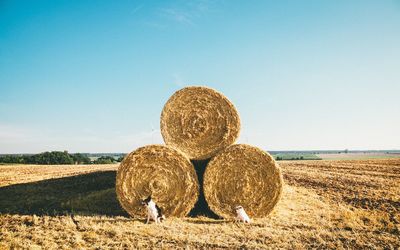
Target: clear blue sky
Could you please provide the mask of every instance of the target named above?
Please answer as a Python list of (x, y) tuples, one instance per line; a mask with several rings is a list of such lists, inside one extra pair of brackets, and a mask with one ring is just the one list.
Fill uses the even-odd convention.
[(128, 152), (142, 145), (162, 142), (159, 129), (159, 118), (163, 105), (176, 90), (188, 85), (206, 85), (221, 91), (236, 105), (242, 120), (242, 129), (239, 141), (259, 146), (267, 150), (348, 149), (400, 149), (400, 1), (339, 1), (131, 1), (71, 1), (4, 1), (0, 2), (0, 153), (32, 153), (53, 150), (68, 150), (72, 152)]

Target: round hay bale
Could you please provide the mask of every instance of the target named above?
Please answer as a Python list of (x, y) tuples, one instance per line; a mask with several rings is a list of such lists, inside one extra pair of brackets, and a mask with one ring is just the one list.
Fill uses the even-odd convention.
[(166, 146), (158, 145), (151, 145), (139, 148), (126, 156), (119, 166), (116, 179), (116, 191), (118, 199), (123, 208), (134, 218), (142, 218), (146, 216), (145, 208), (141, 205), (141, 201), (151, 195), (156, 204), (160, 207), (166, 216), (172, 216), (181, 217), (187, 215), (194, 205), (197, 200), (199, 193), (199, 186), (196, 174), (193, 166), (190, 161), (181, 153), (176, 150)]
[(229, 147), (214, 157), (209, 163), (206, 168), (203, 185), (205, 198), (209, 206), (215, 213), (224, 218), (229, 218), (236, 215), (233, 207), (241, 205), (250, 217), (265, 217), (271, 212), (281, 197), (283, 181), (281, 172), (279, 167), (271, 155), (260, 149), (252, 146), (241, 144), (237, 144)]
[(191, 159), (196, 160), (203, 160), (211, 157), (221, 150), (235, 142), (239, 135), (240, 127), (240, 119), (237, 111), (233, 104), (222, 94), (212, 89), (204, 87), (186, 87), (174, 93), (167, 102), (162, 111), (160, 123), (162, 136), (166, 144), (183, 152)]

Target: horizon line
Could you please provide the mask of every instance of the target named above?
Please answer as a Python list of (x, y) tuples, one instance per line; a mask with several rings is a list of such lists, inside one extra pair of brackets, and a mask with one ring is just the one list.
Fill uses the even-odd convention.
[[(400, 149), (313, 149), (297, 150), (299, 149), (293, 150), (268, 150), (261, 148), (264, 150), (268, 152), (344, 152), (347, 150), (348, 153), (353, 152), (383, 152), (383, 151), (400, 153)], [(71, 154), (77, 154), (75, 153), (86, 154), (127, 154), (135, 150), (133, 150), (129, 152), (89, 152), (62, 150), (49, 150), (45, 151), (37, 152), (35, 153), (29, 152), (20, 153), (22, 152), (6, 153), (0, 153), (0, 155), (27, 155), (38, 154), (46, 152), (61, 152), (66, 151)]]

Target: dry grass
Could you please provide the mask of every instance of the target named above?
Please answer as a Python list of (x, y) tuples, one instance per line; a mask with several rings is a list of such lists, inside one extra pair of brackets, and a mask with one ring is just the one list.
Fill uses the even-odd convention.
[[(22, 212), (11, 211), (4, 213), (3, 200), (11, 201), (10, 192), (18, 192), (18, 185), (4, 187), (0, 188), (0, 213), (0, 248), (59, 248), (64, 249), (79, 248), (100, 249), (115, 248), (204, 248), (247, 248), (251, 249), (272, 248), (300, 249), (305, 248), (330, 248), (341, 249), (345, 248), (396, 249), (400, 247), (399, 217), (400, 203), (400, 159), (388, 160), (344, 161), (315, 161), (281, 162), (285, 183), (282, 199), (269, 217), (256, 220), (250, 225), (236, 224), (228, 220), (215, 220), (203, 217), (182, 219), (170, 218), (161, 225), (145, 225), (143, 221), (133, 220), (125, 216), (114, 216), (99, 212), (95, 215), (77, 215), (81, 213), (58, 215), (34, 215), (35, 211), (26, 207)], [(41, 188), (48, 187), (52, 189), (53, 181), (45, 181)], [(73, 190), (73, 182), (68, 182), (70, 186), (66, 186), (64, 190)], [(15, 176), (20, 172), (17, 165), (14, 169)], [(94, 196), (104, 202), (104, 196)], [(80, 184), (85, 179), (79, 179)], [(26, 180), (22, 174), (22, 181)], [(110, 187), (104, 187), (107, 191)], [(14, 202), (21, 200), (16, 198)], [(94, 178), (92, 173), (90, 179)]]

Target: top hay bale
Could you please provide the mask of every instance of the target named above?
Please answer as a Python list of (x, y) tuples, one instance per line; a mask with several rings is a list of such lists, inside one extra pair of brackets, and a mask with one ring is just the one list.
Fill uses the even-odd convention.
[(119, 166), (116, 179), (116, 191), (118, 199), (122, 207), (134, 218), (141, 218), (145, 217), (145, 210), (141, 203), (141, 201), (150, 195), (166, 216), (172, 216), (181, 217), (187, 215), (193, 207), (199, 195), (199, 186), (196, 174), (194, 168), (189, 159), (175, 149), (166, 146), (158, 145), (151, 145), (137, 149), (126, 156)]
[(196, 160), (201, 160), (209, 158), (213, 156), (218, 152), (235, 142), (239, 135), (240, 127), (240, 119), (237, 111), (233, 104), (222, 94), (212, 89), (204, 87), (186, 87), (173, 94), (164, 106), (161, 116), (161, 133), (166, 144), (183, 152), (191, 159)]
[(204, 181), (203, 185), (205, 198), (210, 208), (218, 215), (224, 218), (229, 218), (235, 216), (234, 207), (241, 205), (249, 215), (251, 217), (265, 217), (271, 212), (281, 197), (283, 182), (281, 172), (279, 167), (271, 155), (258, 148), (251, 146), (242, 144), (239, 144), (228, 147), (217, 155), (208, 163), (204, 176)]

